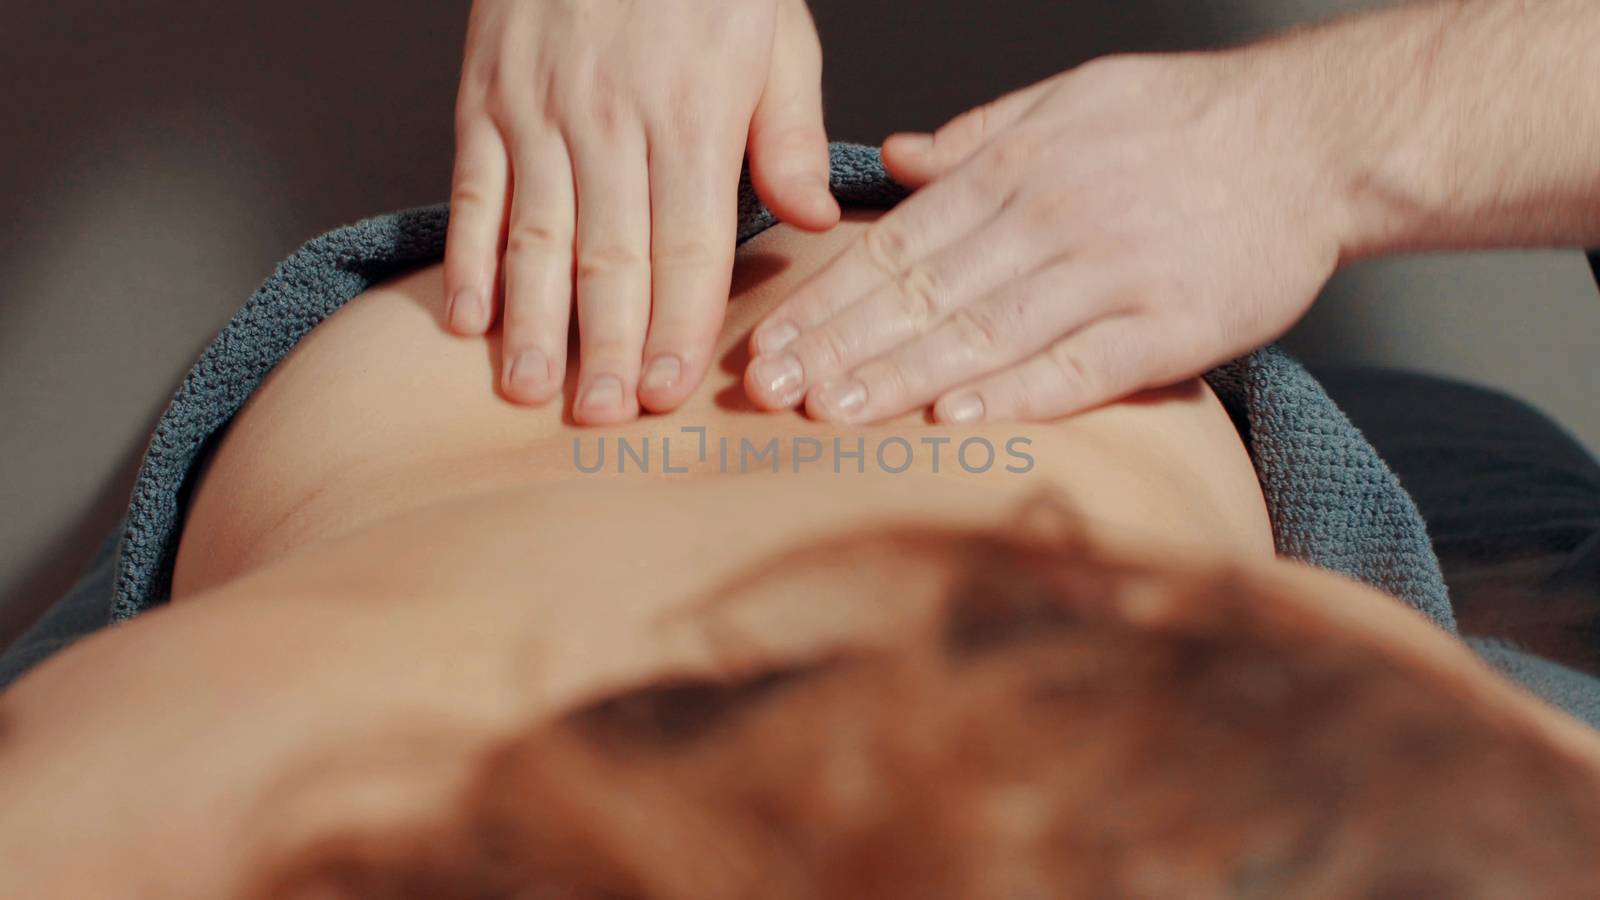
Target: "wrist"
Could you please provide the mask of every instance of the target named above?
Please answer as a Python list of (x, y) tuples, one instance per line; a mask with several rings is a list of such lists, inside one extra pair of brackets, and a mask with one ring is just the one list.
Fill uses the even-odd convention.
[(1341, 263), (1398, 252), (1587, 244), (1600, 238), (1600, 167), (1581, 149), (1600, 143), (1599, 92), (1592, 86), (1600, 15), (1588, 0), (1556, 0), (1534, 7), (1510, 0), (1479, 0), (1467, 3), (1417, 3), (1292, 32), (1246, 51), (1260, 53), (1263, 89), (1275, 94), (1275, 112), (1288, 122), (1307, 158), (1320, 170), (1317, 187), (1337, 231)]
[(1232, 51), (1248, 57), (1247, 67), (1258, 94), (1259, 118), (1279, 132), (1279, 142), (1305, 177), (1309, 213), (1318, 217), (1337, 246), (1340, 265), (1370, 257), (1449, 242), (1449, 205), (1462, 197), (1459, 173), (1439, 152), (1450, 136), (1430, 108), (1447, 5), (1426, 4), (1389, 10), (1292, 31), (1264, 43)]

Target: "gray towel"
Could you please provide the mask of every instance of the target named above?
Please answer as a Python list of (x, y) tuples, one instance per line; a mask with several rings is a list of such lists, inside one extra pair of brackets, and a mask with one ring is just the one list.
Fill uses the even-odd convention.
[(1524, 651), (1514, 643), (1499, 638), (1468, 636), (1463, 640), (1480, 659), (1532, 693), (1594, 728), (1600, 728), (1600, 680), (1586, 673), (1574, 670)]
[[(284, 262), (223, 329), (184, 380), (156, 427), (135, 487), (119, 550), (112, 616), (120, 621), (167, 599), (189, 480), (204, 452), (271, 369), (317, 324), (364, 289), (399, 272), (439, 261), (443, 253), (448, 209), (440, 205), (380, 216), (317, 237)], [(1392, 594), (1453, 632), (1454, 622), (1443, 579), (1419, 513), (1390, 470), (1305, 369), (1277, 347), (1268, 347), (1209, 372), (1207, 378), (1239, 426), (1265, 492), (1279, 553), (1359, 578)], [(885, 174), (875, 147), (838, 143), (832, 146), (831, 189), (844, 204), (888, 207), (907, 194)], [(740, 187), (738, 241), (743, 242), (776, 222), (751, 190), (747, 173)]]

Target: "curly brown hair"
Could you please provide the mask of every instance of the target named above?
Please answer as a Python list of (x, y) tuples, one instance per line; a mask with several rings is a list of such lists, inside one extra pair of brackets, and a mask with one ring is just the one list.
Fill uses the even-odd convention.
[(1227, 566), (1183, 573), (1106, 558), (1045, 509), (1045, 526), (994, 532), (907, 528), (841, 537), (764, 565), (708, 602), (708, 617), (734, 607), (756, 587), (824, 558), (860, 561), (881, 553), (937, 559), (954, 575), (937, 598), (894, 597), (901, 627), (867, 640), (835, 641), (708, 677), (673, 676), (595, 696), (495, 748), (451, 819), (317, 841), (259, 882), (270, 897), (699, 900), (834, 898), (1272, 897), (1291, 896), (1431, 897), (1600, 896), (1600, 785), (1593, 770), (1527, 724), (1394, 650), (1341, 634)]

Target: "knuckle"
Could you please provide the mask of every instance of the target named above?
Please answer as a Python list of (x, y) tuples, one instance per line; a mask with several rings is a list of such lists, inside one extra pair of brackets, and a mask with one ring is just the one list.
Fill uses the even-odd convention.
[(797, 121), (778, 126), (770, 127), (764, 131), (761, 140), (769, 155), (778, 154), (786, 158), (789, 165), (803, 164), (806, 171), (819, 177), (828, 176), (826, 157), (819, 153), (819, 148), (825, 146), (827, 139), (824, 129), (813, 121)]
[(631, 357), (638, 357), (642, 349), (641, 345), (627, 341), (620, 334), (609, 329), (592, 327), (581, 335), (580, 354), (585, 363), (600, 369), (622, 368), (621, 364)]
[(476, 102), (473, 112), (499, 124), (515, 123), (526, 119), (528, 113), (537, 109), (544, 98), (542, 92), (536, 92), (525, 85), (496, 80)]
[(1074, 81), (1087, 81), (1095, 79), (1114, 79), (1119, 71), (1123, 66), (1122, 59), (1116, 52), (1099, 56), (1083, 62), (1071, 71), (1071, 76)]
[(450, 197), (449, 206), (452, 213), (458, 215), (464, 214), (471, 215), (492, 211), (494, 201), (489, 193), (470, 178), (462, 178), (455, 184)]
[(693, 139), (710, 133), (715, 116), (716, 108), (707, 98), (705, 88), (686, 79), (681, 79), (667, 91), (663, 107), (664, 113), (657, 127), (664, 137), (676, 139)]
[(1046, 357), (1051, 363), (1051, 377), (1055, 382), (1052, 393), (1061, 393), (1073, 396), (1081, 396), (1093, 388), (1097, 376), (1093, 372), (1077, 349), (1069, 344), (1053, 347)]
[(1121, 296), (1113, 295), (1107, 296), (1103, 314), (1148, 315), (1158, 307), (1157, 298), (1148, 290), (1138, 290), (1130, 291)]
[(580, 279), (587, 279), (595, 276), (637, 272), (647, 269), (648, 265), (643, 253), (637, 248), (622, 243), (608, 242), (589, 246), (580, 246), (577, 261), (577, 274)]
[(613, 137), (619, 133), (625, 105), (620, 87), (610, 74), (602, 70), (596, 70), (583, 97), (582, 104), (583, 115), (603, 137)]
[(1028, 228), (1046, 230), (1054, 230), (1065, 225), (1074, 206), (1074, 198), (1064, 192), (1046, 191), (1027, 202), (1024, 212)]
[(1040, 141), (1028, 129), (1016, 128), (993, 140), (988, 157), (989, 168), (1007, 175), (1014, 175), (1028, 169), (1038, 157), (1040, 150)]
[(989, 122), (992, 116), (992, 104), (985, 103), (962, 113), (934, 132), (934, 145), (944, 144), (955, 146), (970, 146), (982, 140), (989, 128)]
[(862, 250), (868, 261), (887, 277), (894, 278), (904, 269), (909, 252), (909, 239), (901, 228), (892, 224), (885, 225), (886, 219), (879, 221), (868, 228), (863, 235), (861, 244)]
[(515, 255), (542, 253), (555, 253), (570, 250), (572, 239), (570, 231), (548, 222), (539, 220), (526, 220), (514, 223), (507, 232), (507, 253)]
[(494, 79), (497, 67), (494, 63), (495, 57), (490, 54), (479, 54), (467, 53), (463, 61), (458, 89), (458, 97), (481, 96), (487, 92)]
[(837, 328), (825, 328), (806, 337), (801, 346), (796, 348), (796, 353), (800, 357), (808, 379), (819, 377), (822, 372), (834, 370), (843, 366), (849, 360), (852, 348), (848, 338)]
[(1045, 378), (1035, 375), (1018, 379), (1007, 391), (1007, 404), (1015, 417), (1026, 420), (1036, 420), (1049, 417), (1054, 411), (1047, 398), (1060, 392), (1058, 385), (1047, 384)]
[(659, 267), (709, 268), (721, 264), (726, 254), (705, 240), (692, 239), (659, 243), (652, 248), (652, 265)]
[(861, 379), (871, 385), (870, 395), (876, 404), (909, 396), (914, 379), (913, 374), (901, 360), (891, 359), (876, 365), (869, 371), (861, 373)]
[(954, 325), (958, 330), (960, 341), (976, 355), (983, 358), (992, 356), (1003, 348), (1007, 341), (1009, 331), (1001, 314), (991, 308), (969, 306), (958, 310), (954, 316)]
[(519, 113), (524, 112), (527, 108), (501, 97), (495, 97), (486, 99), (480, 110), (481, 118), (473, 121), (458, 121), (456, 135), (458, 142), (463, 141), (470, 130), (479, 127), (486, 121), (508, 136), (515, 135), (523, 123), (519, 121)]
[(967, 126), (970, 130), (971, 136), (980, 140), (987, 136), (990, 132), (996, 119), (996, 104), (992, 100), (981, 104), (971, 111), (971, 117)]
[(1115, 53), (1098, 57), (1083, 64), (1073, 71), (1074, 80), (1092, 85), (1094, 89), (1117, 92), (1122, 95), (1135, 95), (1137, 89), (1149, 80), (1153, 70), (1150, 65), (1137, 54)]
[(1035, 388), (1037, 377), (1029, 372), (1029, 367), (1022, 366), (990, 384), (980, 392), (984, 400), (986, 411), (1021, 419), (1037, 418), (1040, 405), (1036, 400), (1038, 392)]
[(937, 317), (942, 305), (942, 279), (926, 266), (914, 266), (902, 271), (895, 279), (898, 314), (909, 321), (925, 323)]

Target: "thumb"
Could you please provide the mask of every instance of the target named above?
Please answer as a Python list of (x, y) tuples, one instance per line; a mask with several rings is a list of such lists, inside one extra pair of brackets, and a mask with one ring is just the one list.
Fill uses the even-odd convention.
[(813, 22), (803, 0), (781, 0), (768, 78), (752, 118), (749, 137), (749, 160), (752, 183), (758, 196), (781, 221), (812, 230), (826, 230), (838, 222), (841, 212), (829, 189), (830, 158), (822, 109), (821, 84), (822, 53)]
[(882, 160), (891, 177), (908, 188), (917, 189), (963, 163), (995, 136), (1023, 118), (1041, 98), (1052, 80), (1047, 79), (962, 113), (931, 134), (923, 132), (903, 132), (890, 135), (881, 147)]

